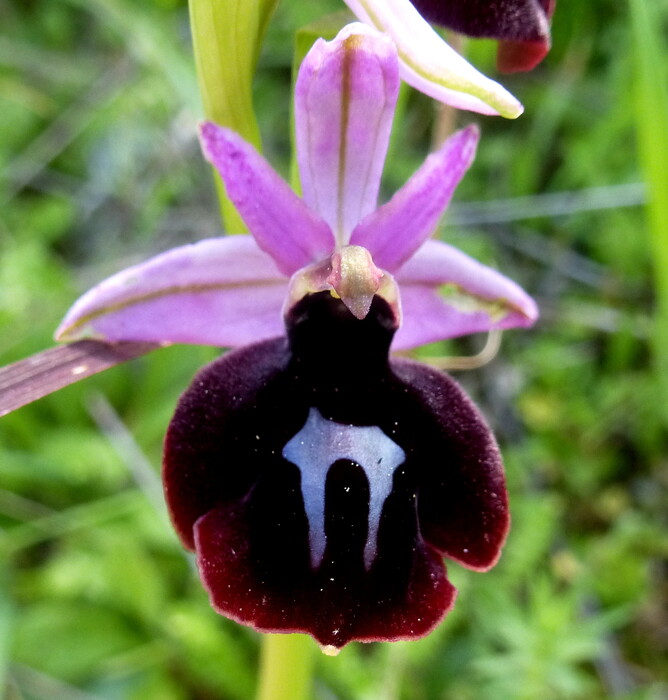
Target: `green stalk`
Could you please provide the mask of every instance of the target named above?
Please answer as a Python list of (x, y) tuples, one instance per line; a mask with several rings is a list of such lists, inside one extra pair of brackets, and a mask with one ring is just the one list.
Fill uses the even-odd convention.
[(653, 337), (654, 363), (661, 394), (660, 402), (664, 424), (668, 424), (668, 127), (668, 93), (666, 89), (666, 47), (663, 43), (661, 18), (656, 11), (662, 7), (645, 0), (630, 0), (630, 9), (633, 33), (634, 91), (639, 158), (647, 189), (646, 219), (655, 274), (655, 319)]
[(260, 668), (260, 675), (257, 700), (306, 700), (310, 697), (314, 645), (310, 638), (304, 635), (292, 634), (263, 634)]
[[(252, 84), (263, 37), (277, 0), (190, 0), (190, 18), (192, 38), (199, 86), (206, 118), (234, 130), (259, 149), (260, 137), (252, 99)], [(244, 232), (245, 227), (234, 207), (225, 194), (222, 182), (216, 173), (215, 178), (221, 205), (223, 220), (228, 233)]]

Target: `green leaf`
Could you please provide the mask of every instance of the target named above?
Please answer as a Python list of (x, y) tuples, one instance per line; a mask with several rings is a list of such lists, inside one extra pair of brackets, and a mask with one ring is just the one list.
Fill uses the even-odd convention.
[(642, 0), (630, 0), (635, 80), (633, 95), (636, 112), (636, 124), (640, 164), (647, 187), (648, 201), (646, 210), (648, 231), (654, 264), (655, 280), (655, 299), (654, 358), (658, 381), (661, 386), (664, 422), (668, 423), (668, 127), (668, 92), (666, 88), (667, 76), (664, 58), (667, 50), (662, 22), (657, 12), (661, 5)]

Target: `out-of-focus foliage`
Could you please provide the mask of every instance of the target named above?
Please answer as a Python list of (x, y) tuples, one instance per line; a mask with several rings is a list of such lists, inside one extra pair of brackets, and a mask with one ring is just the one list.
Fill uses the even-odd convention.
[[(506, 78), (506, 84), (524, 101), (527, 113), (516, 122), (436, 111), (425, 97), (406, 92), (386, 172), (386, 190), (392, 192), (421, 161), (437, 124), (480, 122), (483, 132), (479, 158), (460, 188), (442, 236), (518, 280), (541, 303), (542, 319), (534, 330), (507, 332), (498, 358), (478, 371), (456, 374), (482, 406), (497, 431), (506, 459), (515, 522), (503, 559), (491, 573), (480, 575), (449, 566), (461, 593), (455, 611), (433, 635), (417, 643), (350, 646), (338, 658), (318, 658), (314, 698), (406, 700), (658, 700), (668, 695), (668, 441), (652, 359), (654, 277), (642, 206), (644, 192), (635, 138), (630, 21), (627, 4), (609, 0), (558, 0), (552, 54), (534, 73)], [(177, 398), (199, 366), (216, 355), (210, 348), (172, 347), (69, 388), (0, 420), (0, 669), (7, 699), (171, 700), (251, 698), (254, 689), (259, 637), (212, 612), (187, 556), (167, 523), (158, 478), (162, 437)], [(179, 0), (7, 0), (0, 9), (0, 365), (51, 346), (51, 333), (76, 295), (115, 270), (173, 245), (214, 235), (220, 231), (213, 184), (194, 139), (199, 107), (189, 45), (186, 5)], [(255, 93), (265, 151), (286, 173), (289, 166), (289, 91), (294, 29), (341, 6), (336, 0), (281, 1), (261, 58)], [(476, 338), (425, 348), (423, 358), (475, 352), (484, 340)], [(483, 41), (466, 45), (472, 61), (492, 74), (494, 45)], [(657, 1), (664, 27), (668, 26), (668, 5)]]

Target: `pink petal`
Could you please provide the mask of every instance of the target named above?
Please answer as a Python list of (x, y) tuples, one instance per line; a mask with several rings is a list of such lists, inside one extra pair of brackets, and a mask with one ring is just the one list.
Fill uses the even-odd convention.
[(420, 168), (391, 200), (364, 219), (352, 234), (351, 243), (365, 247), (370, 251), (377, 266), (393, 273), (406, 262), (434, 231), (440, 217), (448, 205), (456, 187), (473, 160), (480, 132), (474, 124), (452, 135), (437, 152), (429, 156)]
[(287, 291), (287, 279), (281, 275), (271, 258), (261, 251), (249, 235), (206, 240), (170, 250), (147, 261), (122, 271), (102, 282), (79, 299), (69, 311), (56, 333), (57, 340), (68, 341), (89, 338), (111, 341), (140, 341), (201, 344), (225, 347), (240, 345), (283, 334), (282, 304)]
[(224, 181), (227, 193), (260, 247), (273, 258), (281, 272), (288, 275), (316, 260), (325, 257), (333, 250), (334, 240), (329, 226), (299, 198), (256, 150), (235, 133), (210, 122), (201, 124), (201, 141), (204, 155), (216, 168)]
[(402, 269), (397, 277), (401, 290), (403, 322), (394, 339), (393, 350), (405, 349), (447, 338), (478, 332), (516, 327), (526, 327), (532, 325), (538, 317), (538, 310), (534, 301), (515, 283), (501, 274), (469, 257), (457, 249), (439, 241), (428, 241)]
[(353, 229), (364, 216), (375, 209), (383, 166), (388, 144), (399, 85), (399, 73), (396, 49), (389, 38), (359, 23), (346, 26), (332, 42), (318, 40), (302, 63), (295, 89), (295, 113), (297, 152), (304, 200), (328, 222), (340, 244), (346, 244)]
[(498, 83), (484, 76), (448, 45), (433, 29), (408, 0), (344, 0), (357, 17), (374, 28), (390, 35), (398, 48), (401, 78), (418, 90), (438, 100), (457, 108), (470, 110), (486, 114), (497, 114), (514, 119), (523, 112), (522, 105)]

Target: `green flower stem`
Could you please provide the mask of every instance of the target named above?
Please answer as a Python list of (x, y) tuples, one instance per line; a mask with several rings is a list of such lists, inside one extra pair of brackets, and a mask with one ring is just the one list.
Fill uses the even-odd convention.
[(655, 13), (656, 8), (646, 0), (629, 0), (633, 34), (634, 82), (639, 161), (647, 187), (648, 200), (646, 210), (647, 224), (655, 276), (655, 317), (653, 339), (655, 368), (660, 389), (664, 425), (668, 423), (668, 129), (668, 92), (666, 88), (665, 54), (666, 48), (661, 32), (662, 23)]
[[(252, 84), (263, 35), (278, 0), (190, 0), (190, 19), (198, 81), (206, 118), (232, 129), (259, 148), (260, 137), (252, 99)], [(231, 233), (244, 231), (245, 227), (234, 207), (225, 194), (223, 185), (216, 173), (215, 177), (220, 198), (223, 218), (227, 231)]]
[(257, 700), (308, 700), (310, 695), (314, 650), (314, 645), (309, 636), (294, 634), (263, 634), (259, 684)]

